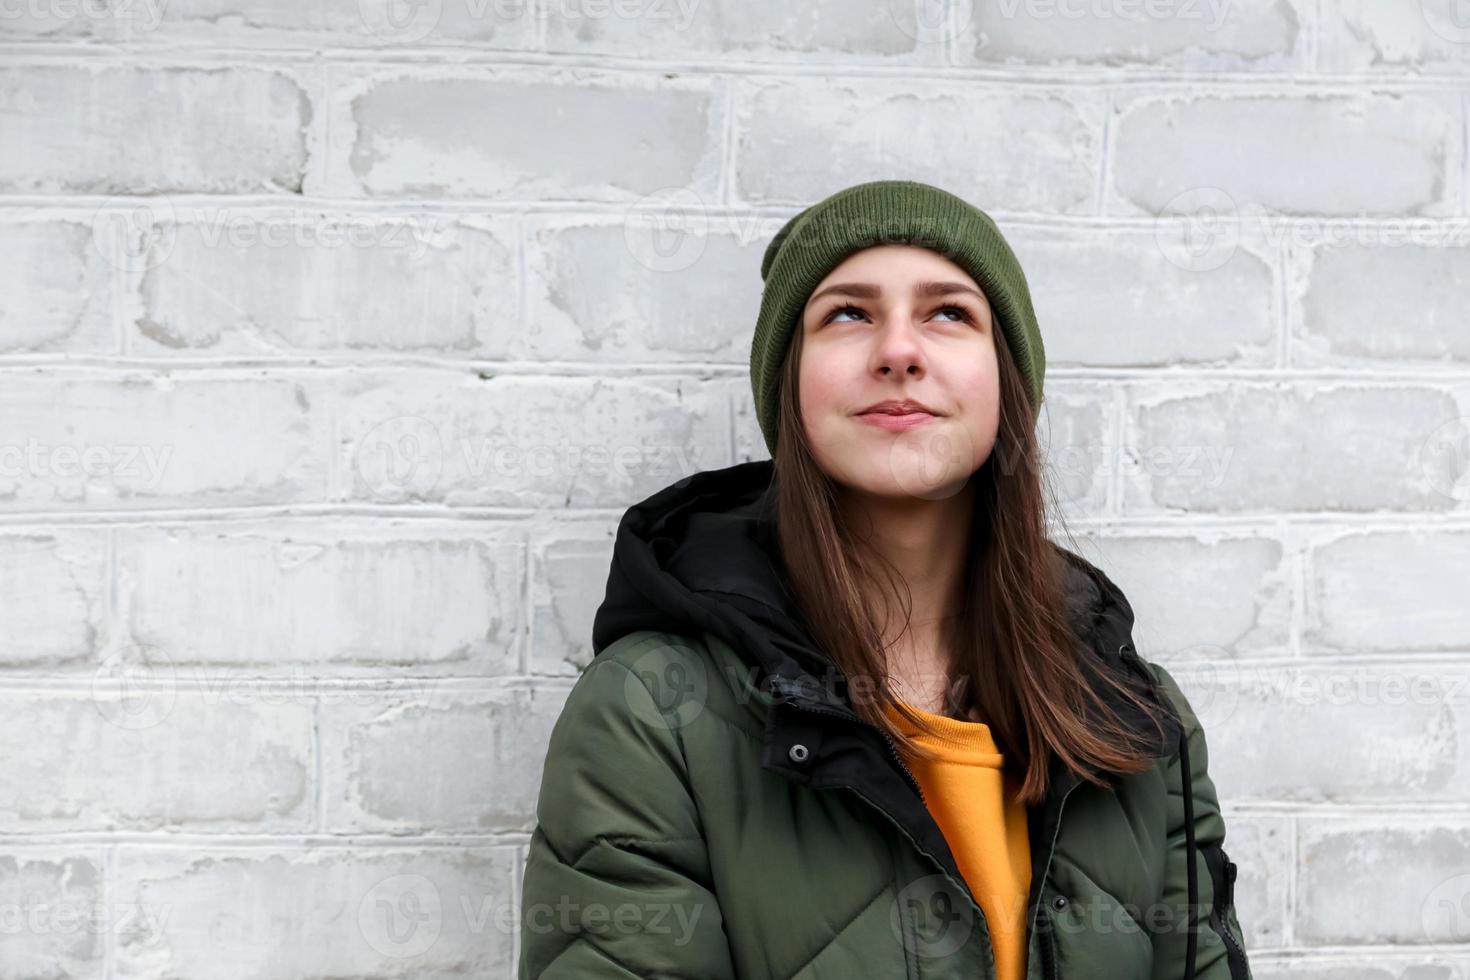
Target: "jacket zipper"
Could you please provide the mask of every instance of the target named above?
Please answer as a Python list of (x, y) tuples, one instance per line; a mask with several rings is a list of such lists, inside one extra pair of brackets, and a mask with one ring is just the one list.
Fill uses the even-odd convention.
[(1244, 963), (1245, 951), (1237, 944), (1232, 932), (1228, 918), (1222, 916), (1220, 920), (1222, 934), (1229, 949), (1233, 954), (1233, 956), (1239, 958), (1240, 962)]
[[(861, 799), (864, 803), (881, 815), (908, 840), (913, 847), (928, 860), (965, 895), (975, 912), (983, 922), (985, 915), (967, 883), (954, 877), (932, 853), (923, 847), (911, 833), (889, 814), (887, 810), (855, 787), (848, 785), (841, 786)], [(898, 752), (891, 736), (860, 718), (845, 713), (792, 701), (787, 701), (800, 710), (854, 720), (860, 724), (876, 731), (883, 736), (894, 758), (899, 764), (910, 783), (923, 801), (922, 788)], [(994, 952), (993, 947), (987, 952), (990, 958), (991, 974), (995, 974)]]
[(787, 703), (801, 710), (813, 713), (828, 715), (856, 722), (875, 731), (884, 738), (892, 758), (896, 761), (907, 780), (927, 809), (927, 804), (920, 784), (900, 754), (892, 738), (885, 732), (853, 714), (814, 706), (788, 699)]
[[(1064, 794), (1059, 804), (1055, 824), (1046, 862), (1043, 868), (1041, 879), (1044, 886), (1054, 855), (1056, 842), (1059, 835), (1062, 813), (1069, 797), (1079, 784), (1074, 784)], [(1044, 976), (1050, 980), (1056, 980), (1057, 975), (1056, 962), (1056, 948), (1053, 931), (1049, 929), (1047, 938), (1051, 953), (1047, 958)], [(1033, 935), (1041, 906), (1041, 888), (1038, 888), (1036, 907), (1032, 910), (1031, 927)]]
[(1245, 961), (1245, 951), (1237, 944), (1230, 925), (1229, 914), (1233, 904), (1234, 883), (1237, 875), (1237, 865), (1225, 859), (1222, 870), (1226, 885), (1224, 896), (1215, 895), (1216, 910), (1215, 914), (1220, 926), (1219, 931), (1230, 953), (1232, 975), (1234, 975), (1237, 958), (1242, 965)]
[(927, 807), (921, 786), (901, 756), (892, 737), (880, 729), (876, 729), (883, 736), (889, 748), (891, 754), (902, 770), (917, 793), (921, 802)]

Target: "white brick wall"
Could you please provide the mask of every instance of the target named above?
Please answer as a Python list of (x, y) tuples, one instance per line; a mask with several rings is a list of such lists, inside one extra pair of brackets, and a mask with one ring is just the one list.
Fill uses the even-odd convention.
[(1050, 356), (1044, 438), (1067, 520), (1134, 600), (1143, 652), (1173, 668), (1205, 717), (1257, 980), (1470, 980), (1470, 203), (1466, 150), (1470, 17), (1459, 0), (551, 0), (0, 1), (0, 788), (0, 977), (513, 977), (516, 895), (547, 733), (588, 649), (617, 517), (628, 504), (685, 473), (763, 455), (745, 374), (762, 247), (786, 216), (833, 190), (870, 177), (918, 177), (959, 192), (996, 215), (1028, 269)]

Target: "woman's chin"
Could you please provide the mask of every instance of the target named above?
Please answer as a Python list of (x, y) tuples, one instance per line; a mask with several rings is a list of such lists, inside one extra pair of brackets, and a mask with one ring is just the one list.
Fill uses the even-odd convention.
[(840, 482), (850, 490), (867, 496), (893, 501), (910, 501), (917, 500), (936, 501), (950, 498), (964, 489), (972, 472), (961, 468), (948, 468), (927, 472), (920, 470), (904, 470), (870, 458), (841, 469)]

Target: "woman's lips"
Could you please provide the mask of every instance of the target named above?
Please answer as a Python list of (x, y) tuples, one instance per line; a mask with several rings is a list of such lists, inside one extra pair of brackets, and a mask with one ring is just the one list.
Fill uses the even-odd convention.
[(904, 431), (934, 420), (936, 416), (930, 413), (921, 411), (901, 414), (878, 412), (861, 413), (856, 417), (869, 424), (892, 431)]

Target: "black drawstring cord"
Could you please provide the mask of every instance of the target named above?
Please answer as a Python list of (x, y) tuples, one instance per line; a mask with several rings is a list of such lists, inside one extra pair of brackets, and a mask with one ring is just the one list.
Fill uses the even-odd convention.
[(1196, 863), (1192, 789), (1187, 736), (1181, 723), (1180, 730), (1180, 758), (1187, 846), (1186, 850), (1188, 905), (1186, 916), (1187, 939), (1185, 980), (1194, 980), (1196, 970), (1197, 936), (1194, 919), (1194, 909), (1198, 900), (1198, 888)]

